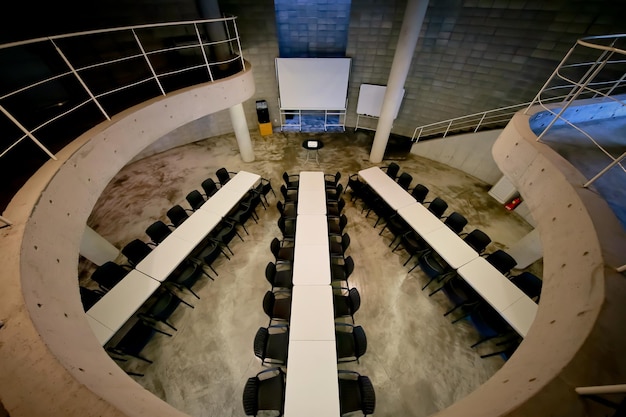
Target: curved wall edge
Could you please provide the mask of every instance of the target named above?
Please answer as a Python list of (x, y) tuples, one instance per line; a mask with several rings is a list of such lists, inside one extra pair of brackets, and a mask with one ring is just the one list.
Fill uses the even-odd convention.
[(57, 154), (58, 161), (50, 161), (31, 178), (10, 203), (4, 214), (14, 222), (13, 227), (0, 229), (0, 259), (4, 265), (0, 274), (4, 289), (0, 296), (0, 318), (4, 323), (0, 333), (0, 398), (9, 414), (14, 417), (39, 415), (56, 416), (79, 415), (88, 416), (180, 416), (184, 414), (157, 398), (125, 374), (101, 347), (87, 323), (80, 299), (76, 277), (80, 241), (89, 215), (100, 194), (114, 175), (129, 161), (145, 148), (169, 132), (203, 116), (223, 110), (247, 100), (254, 94), (255, 88), (251, 68), (247, 65), (246, 71), (219, 81), (181, 90), (164, 97), (159, 97), (127, 110), (82, 135)]

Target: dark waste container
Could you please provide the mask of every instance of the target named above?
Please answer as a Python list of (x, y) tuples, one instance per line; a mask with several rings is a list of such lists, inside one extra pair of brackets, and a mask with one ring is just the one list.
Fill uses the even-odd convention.
[(266, 100), (257, 100), (256, 103), (256, 109), (257, 113), (258, 121), (261, 124), (270, 122), (270, 120), (268, 108)]

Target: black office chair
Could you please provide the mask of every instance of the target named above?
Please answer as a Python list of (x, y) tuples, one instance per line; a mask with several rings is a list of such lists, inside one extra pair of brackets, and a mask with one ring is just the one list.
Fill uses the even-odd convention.
[(280, 186), (280, 191), (283, 198), (285, 204), (292, 203), (297, 203), (298, 196), (298, 192), (297, 189), (288, 189), (284, 184)]
[(193, 190), (187, 194), (186, 199), (193, 211), (194, 210), (195, 211), (201, 208), (201, 207), (206, 201), (206, 200), (202, 194), (197, 190)]
[[(153, 361), (141, 355), (141, 352), (157, 332), (171, 337), (171, 335), (147, 324), (140, 320), (135, 323), (119, 341), (113, 346), (107, 347), (107, 352), (124, 357), (125, 356), (133, 357), (151, 364)], [(121, 360), (117, 356), (112, 359)]]
[(445, 218), (444, 223), (447, 226), (457, 234), (461, 234), (465, 226), (467, 225), (468, 221), (463, 215), (457, 212), (454, 212)]
[(121, 253), (126, 257), (128, 261), (130, 266), (134, 268), (139, 263), (149, 254), (152, 250), (148, 244), (138, 239), (134, 239), (122, 248)]
[(517, 265), (517, 261), (510, 255), (503, 250), (499, 249), (494, 252), (488, 255), (485, 259), (491, 264), (500, 272), (505, 276), (509, 276), (512, 269)]
[[(478, 332), (481, 338), (470, 347), (475, 348), (487, 341), (501, 338), (502, 342), (506, 344), (513, 342), (518, 344), (520, 339), (513, 329), (497, 311), (487, 303), (481, 303), (479, 306), (470, 311), (467, 315), (461, 318), (468, 318), (474, 327)], [(503, 352), (499, 351), (484, 355), (480, 357), (486, 357)], [(514, 350), (513, 345), (504, 351), (510, 350), (510, 355)]]
[(427, 209), (437, 217), (440, 218), (442, 217), (445, 211), (448, 207), (448, 205), (446, 201), (439, 197), (437, 197), (429, 203), (428, 204)]
[(274, 367), (260, 372), (254, 377), (248, 379), (244, 388), (243, 395), (243, 406), (245, 414), (249, 416), (257, 416), (259, 411), (277, 411), (279, 417), (284, 414), (285, 392), (286, 373), (279, 367)]
[(201, 278), (205, 277), (213, 280), (215, 279), (205, 272), (202, 266), (203, 264), (200, 260), (193, 258), (187, 258), (177, 266), (173, 272), (168, 276), (164, 282), (165, 286), (172, 286), (180, 290), (186, 289), (198, 299), (200, 298), (193, 289), (193, 287)]
[(327, 204), (330, 203), (338, 203), (338, 202), (342, 195), (344, 190), (343, 189), (343, 185), (341, 184), (337, 184), (336, 187), (332, 188), (327, 188), (326, 190), (326, 194)]
[(392, 233), (393, 237), (388, 246), (391, 247), (394, 242), (401, 236), (411, 229), (409, 225), (399, 213), (395, 212), (388, 214), (388, 218), (385, 218), (385, 223), (383, 227), (379, 233), (379, 236), (383, 234), (384, 230), (388, 229)]
[(398, 164), (393, 162), (392, 162), (388, 165), (380, 168), (389, 176), (389, 177), (395, 180), (397, 178), (400, 168)]
[(355, 361), (359, 364), (359, 358), (365, 354), (367, 350), (367, 339), (364, 329), (360, 326), (356, 326), (346, 323), (335, 323), (335, 339), (338, 363), (351, 362)]
[(291, 289), (293, 287), (293, 283), (292, 279), (293, 275), (293, 270), (290, 264), (287, 268), (284, 264), (278, 270), (276, 264), (272, 262), (268, 262), (266, 266), (265, 273), (266, 280), (271, 284), (273, 290), (277, 288)]
[(219, 275), (212, 265), (219, 258), (220, 254), (223, 254), (230, 260), (229, 256), (224, 252), (221, 246), (217, 242), (213, 240), (209, 240), (201, 249), (193, 254), (193, 257), (200, 260), (207, 266), (211, 269), (216, 276), (220, 276)]
[(227, 219), (233, 223), (242, 227), (245, 233), (249, 236), (249, 233), (245, 225), (248, 220), (251, 219), (256, 223), (258, 223), (255, 212), (255, 203), (251, 195), (247, 200), (241, 202), (237, 208), (236, 211), (229, 215), (228, 215)]
[(204, 196), (207, 200), (208, 199), (216, 193), (217, 193), (218, 189), (216, 182), (211, 178), (206, 178), (201, 184), (201, 186), (204, 191)]
[(412, 189), (411, 194), (415, 199), (417, 202), (422, 203), (426, 200), (425, 199), (429, 192), (428, 188), (422, 184), (416, 184), (416, 186)]
[(341, 214), (339, 219), (331, 217), (328, 218), (328, 230), (329, 236), (341, 236), (348, 222), (347, 218), (345, 214)]
[(113, 288), (118, 283), (129, 273), (129, 269), (112, 261), (107, 261), (95, 269), (90, 278), (97, 283), (102, 291), (107, 292)]
[(382, 198), (378, 197), (370, 202), (366, 218), (372, 210), (377, 215), (377, 219), (373, 226), (376, 227), (381, 221), (389, 218), (396, 213), (396, 210), (391, 206)]
[(283, 323), (279, 325), (273, 325), (266, 328), (260, 327), (255, 335), (253, 347), (255, 356), (261, 359), (261, 365), (286, 365), (289, 340), (289, 327)]
[(165, 224), (162, 220), (157, 220), (150, 225), (145, 231), (150, 238), (152, 242), (148, 243), (156, 246), (159, 244), (168, 236), (169, 236), (174, 228), (172, 225)]
[(352, 274), (354, 270), (355, 265), (354, 264), (353, 257), (349, 256), (345, 258), (344, 263), (340, 264), (334, 263), (331, 264), (331, 283), (339, 283), (344, 282), (349, 289), (349, 278)]
[(359, 310), (361, 302), (360, 294), (356, 288), (347, 289), (347, 288), (334, 289), (333, 299), (334, 313), (334, 318), (339, 318), (350, 317), (352, 320), (353, 325), (354, 323), (354, 314)]
[(180, 226), (183, 222), (189, 218), (188, 212), (193, 213), (193, 210), (184, 209), (181, 205), (177, 204), (167, 210), (166, 215), (171, 222), (174, 227)]
[(364, 189), (365, 185), (358, 177), (358, 174), (353, 174), (349, 176), (347, 187), (346, 190), (349, 189), (351, 190), (351, 196), (350, 201), (354, 201), (358, 198), (360, 198)]
[(474, 229), (474, 230), (465, 236), (463, 240), (479, 254), (481, 254), (486, 250), (487, 246), (491, 243), (491, 239), (487, 234), (482, 231), (478, 229)]
[[(186, 302), (172, 292), (168, 291), (162, 291), (157, 297), (157, 298), (149, 308), (144, 312), (139, 312), (138, 317), (145, 322), (149, 323), (154, 327), (159, 322), (164, 324), (173, 330), (177, 331), (176, 327), (168, 321), (170, 317), (178, 307), (182, 303), (194, 309), (192, 305)], [(170, 336), (172, 334), (164, 333)]]
[(294, 246), (284, 246), (279, 239), (274, 237), (270, 244), (270, 249), (275, 258), (275, 264), (284, 263), (292, 263), (294, 258)]
[(270, 191), (271, 191), (275, 198), (277, 196), (276, 195), (271, 184), (271, 180), (266, 178), (261, 178), (261, 185), (262, 185), (261, 189), (261, 193), (263, 197), (266, 204), (269, 204), (267, 200), (267, 196)]
[(338, 375), (340, 406), (340, 412), (341, 416), (352, 412), (361, 411), (365, 416), (373, 414), (375, 410), (376, 400), (374, 388), (369, 378), (353, 371), (339, 370)]
[(290, 318), (292, 300), (290, 291), (283, 290), (281, 291), (267, 291), (263, 300), (263, 310), (270, 320), (269, 325), (276, 321), (280, 323), (289, 322)]
[(339, 217), (342, 213), (346, 203), (344, 199), (343, 198), (339, 198), (339, 200), (335, 202), (331, 201), (327, 202), (327, 216), (334, 217)]
[(295, 219), (297, 215), (296, 211), (296, 207), (295, 204), (291, 203), (285, 204), (284, 205), (282, 201), (278, 201), (276, 204), (279, 211), (281, 215), (281, 217)]
[[(404, 233), (399, 236), (399, 240), (395, 247), (393, 248), (392, 252), (394, 252), (401, 246), (409, 254), (409, 258), (403, 263), (403, 266), (406, 266), (410, 260), (417, 256), (418, 257), (429, 251), (430, 251), (430, 247), (424, 239), (417, 233), (413, 230), (409, 228), (409, 231)], [(418, 264), (410, 268), (409, 271), (410, 273)]]
[(530, 298), (539, 304), (539, 301), (542, 289), (542, 280), (531, 272), (525, 271), (517, 275), (510, 277), (510, 280), (519, 288)]
[(88, 287), (79, 286), (81, 301), (82, 302), (84, 311), (87, 311), (100, 300), (105, 293), (101, 290), (86, 288)]
[(404, 189), (408, 191), (410, 187), (411, 181), (412, 183), (413, 177), (409, 173), (403, 172), (397, 179), (397, 183)]
[(283, 172), (282, 177), (283, 178), (285, 187), (289, 190), (297, 190), (299, 185), (299, 176), (300, 175), (296, 174), (291, 175), (286, 172)]
[(329, 242), (329, 247), (331, 259), (333, 258), (337, 258), (345, 262), (345, 253), (351, 243), (351, 239), (348, 233), (344, 233), (342, 236), (340, 241), (332, 240), (332, 238)]
[[(218, 224), (218, 225), (209, 235), (209, 239), (219, 244), (221, 248), (226, 248), (232, 256), (234, 254), (229, 245), (229, 244), (236, 235), (242, 242), (243, 239), (237, 230), (235, 224), (226, 220), (224, 220)], [(224, 252), (223, 253), (230, 261), (230, 257)]]
[(295, 241), (296, 225), (296, 218), (290, 218), (280, 217), (277, 222), (279, 228), (283, 236), (283, 241)]
[(215, 174), (217, 178), (220, 185), (221, 186), (225, 185), (231, 178), (231, 175), (235, 175), (238, 173), (229, 171), (226, 168), (222, 167), (217, 170)]
[(341, 174), (338, 170), (334, 175), (332, 174), (325, 174), (324, 177), (325, 183), (325, 187), (333, 189), (337, 187), (338, 183), (341, 178)]

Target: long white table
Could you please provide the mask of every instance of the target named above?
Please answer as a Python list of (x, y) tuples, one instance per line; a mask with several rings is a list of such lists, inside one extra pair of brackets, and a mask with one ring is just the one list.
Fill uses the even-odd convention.
[(457, 269), (474, 259), (478, 258), (479, 254), (451, 229), (444, 225), (444, 227), (439, 228), (427, 233), (420, 235), (434, 251), (435, 250), (448, 264), (452, 268)]
[(442, 221), (431, 212), (422, 204), (414, 200), (414, 203), (399, 209), (398, 213), (417, 234), (422, 235), (447, 226)]
[(104, 296), (85, 313), (89, 317), (88, 321), (94, 333), (103, 346), (122, 326), (145, 302), (159, 287), (160, 283), (152, 278), (136, 270), (132, 270)]
[(478, 257), (457, 269), (458, 274), (512, 326), (522, 337), (526, 335), (534, 319), (538, 307), (536, 303), (504, 275), (482, 257)]
[(326, 202), (326, 195), (324, 179), (324, 172), (318, 172), (306, 171), (299, 174), (298, 198), (297, 207), (297, 214), (325, 215), (327, 211)]
[(333, 290), (330, 284), (331, 280), (328, 223), (326, 215), (326, 192), (323, 172), (301, 172), (299, 177), (298, 202), (294, 248), (292, 301), (290, 325), (287, 380), (286, 384), (285, 415), (289, 417), (328, 416), (339, 417), (340, 413), (339, 400), (333, 300)]
[(417, 202), (410, 194), (378, 167), (371, 167), (360, 171), (357, 173), (380, 197), (384, 199), (386, 203), (396, 211)]
[(288, 362), (288, 368), (285, 401), (285, 415), (289, 417), (293, 416), (302, 417), (339, 417), (340, 413), (336, 349), (334, 341), (308, 341), (290, 340)]
[(159, 287), (181, 263), (207, 236), (254, 185), (260, 179), (259, 175), (240, 170), (229, 182), (222, 187), (198, 210), (193, 213), (162, 242), (157, 246), (127, 275), (87, 311), (87, 319), (94, 333), (103, 346)]

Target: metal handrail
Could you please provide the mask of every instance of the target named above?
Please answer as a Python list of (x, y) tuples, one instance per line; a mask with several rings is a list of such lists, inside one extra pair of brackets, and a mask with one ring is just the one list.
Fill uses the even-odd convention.
[[(86, 31), (43, 37), (0, 45), (0, 51), (32, 45), (49, 43), (69, 69), (5, 93), (0, 96), (0, 111), (22, 132), (22, 136), (14, 139), (10, 145), (0, 153), (0, 158), (4, 156), (25, 139), (29, 139), (48, 155), (52, 159), (56, 159), (53, 152), (34, 134), (44, 127), (64, 117), (89, 104), (95, 104), (105, 119), (110, 120), (110, 115), (101, 103), (101, 99), (112, 94), (154, 81), (158, 87), (159, 95), (167, 95), (166, 89), (162, 86), (162, 80), (166, 77), (206, 67), (208, 77), (207, 82), (216, 80), (212, 67), (230, 63), (240, 60), (242, 70), (245, 66), (235, 16), (228, 16), (221, 18), (207, 19), (127, 26), (121, 27)], [(19, 96), (49, 83), (58, 81), (71, 75), (77, 81), (89, 98), (81, 101), (69, 109), (64, 110), (35, 126), (26, 127), (6, 106), (1, 104), (3, 100)], [(91, 35), (126, 32), (130, 30), (140, 52), (81, 66), (75, 66), (59, 45), (58, 41)], [(133, 81), (102, 92), (95, 93), (81, 74), (93, 69), (107, 67), (142, 57), (151, 75), (142, 79)], [(184, 45), (151, 50), (147, 50), (136, 31), (143, 29), (157, 29), (176, 27), (193, 26), (195, 39)], [(150, 58), (156, 55), (179, 50), (188, 50), (192, 48), (200, 48), (204, 63), (186, 66), (175, 70), (158, 72)], [(226, 26), (226, 38), (218, 40), (203, 40), (198, 25), (221, 23)], [(222, 44), (227, 45), (234, 56), (224, 60), (209, 59), (204, 48)], [(90, 48), (88, 42), (84, 48)]]

